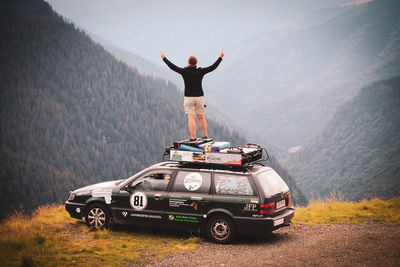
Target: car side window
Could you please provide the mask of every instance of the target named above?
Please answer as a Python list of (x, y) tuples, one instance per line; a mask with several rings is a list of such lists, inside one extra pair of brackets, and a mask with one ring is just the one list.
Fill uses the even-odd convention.
[(254, 195), (254, 192), (250, 183), (248, 176), (228, 174), (216, 174), (214, 175), (215, 183), (215, 190), (216, 194), (225, 195)]
[(190, 171), (179, 171), (176, 177), (174, 185), (172, 191), (175, 192), (182, 192), (203, 193), (208, 193), (210, 189), (211, 181), (211, 174), (206, 172)]
[(132, 190), (154, 191), (166, 191), (168, 187), (169, 181), (170, 183), (171, 173), (169, 172), (151, 172), (153, 173), (149, 173), (135, 181), (132, 185)]

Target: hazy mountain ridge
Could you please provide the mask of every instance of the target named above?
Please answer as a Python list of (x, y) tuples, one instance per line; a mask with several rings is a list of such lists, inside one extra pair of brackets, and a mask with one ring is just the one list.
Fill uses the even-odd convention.
[[(241, 42), (236, 51), (243, 56), (234, 62), (228, 62), (224, 72), (230, 74), (229, 78), (222, 81), (212, 81), (214, 87), (221, 88), (223, 93), (229, 89), (230, 95), (222, 97), (216, 90), (212, 97), (221, 99), (221, 103), (225, 108), (229, 107), (241, 123), (257, 132), (263, 132), (263, 139), (285, 148), (300, 145), (321, 131), (326, 125), (338, 105), (355, 95), (361, 86), (378, 79), (384, 79), (400, 74), (400, 61), (398, 56), (400, 49), (399, 33), (400, 15), (397, 11), (400, 7), (398, 1), (387, 0), (383, 1), (375, 1), (358, 6), (342, 7), (347, 12), (340, 12), (333, 18), (308, 28), (279, 30), (274, 32), (266, 31)], [(255, 114), (260, 114), (261, 120), (247, 120)], [(236, 100), (236, 105), (229, 104)]]
[(340, 192), (347, 198), (351, 200), (357, 200), (374, 197), (388, 198), (399, 195), (400, 189), (400, 76), (391, 79), (375, 82), (365, 87), (350, 101), (340, 106), (324, 131), (315, 138), (311, 140), (300, 150), (289, 158), (285, 164), (295, 179), (298, 186), (303, 192), (309, 192), (308, 199), (313, 195), (326, 197), (332, 192)]
[(172, 73), (169, 69), (163, 68), (156, 64), (142, 57), (119, 47), (115, 44), (110, 41), (103, 38), (95, 34), (85, 30), (92, 39), (96, 42), (102, 45), (103, 47), (117, 58), (121, 60), (128, 65), (137, 69), (142, 75), (157, 77), (165, 80), (169, 80), (179, 87), (182, 87), (183, 81), (181, 77)]
[[(42, 204), (65, 201), (69, 190), (95, 182), (128, 177), (141, 169), (161, 160), (165, 147), (174, 141), (188, 137), (187, 124), (182, 105), (182, 95), (174, 85), (163, 80), (140, 75), (136, 70), (117, 60), (73, 25), (65, 22), (42, 0), (29, 0), (7, 1), (1, 0), (0, 5), (0, 39), (0, 82), (1, 86), (0, 125), (0, 174), (2, 182), (0, 218), (12, 209), (30, 209)], [(237, 145), (246, 143), (238, 133), (233, 133), (213, 120), (208, 120), (209, 135), (217, 139), (228, 140)], [(290, 177), (284, 177), (290, 186), (295, 185)]]

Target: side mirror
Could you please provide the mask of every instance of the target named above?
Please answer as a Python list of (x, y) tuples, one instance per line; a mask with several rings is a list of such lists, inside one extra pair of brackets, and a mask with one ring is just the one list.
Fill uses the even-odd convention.
[(131, 192), (132, 190), (132, 186), (129, 184), (124, 187), (124, 188), (127, 192)]

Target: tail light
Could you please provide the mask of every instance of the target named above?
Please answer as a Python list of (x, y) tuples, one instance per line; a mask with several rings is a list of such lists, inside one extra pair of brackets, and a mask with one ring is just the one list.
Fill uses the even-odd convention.
[(262, 214), (269, 214), (275, 212), (275, 202), (271, 202), (273, 203), (264, 204), (260, 204), (260, 209), (259, 213)]
[(286, 206), (286, 207), (290, 207), (292, 204), (292, 198), (290, 193), (284, 200), (286, 201), (283, 204), (283, 199), (277, 202), (275, 202), (264, 204), (260, 204), (260, 208), (259, 213), (262, 214), (268, 214), (272, 213), (276, 211), (276, 208), (280, 209)]
[(286, 202), (286, 206), (288, 207), (291, 207), (292, 203), (292, 201), (291, 194), (290, 194), (285, 198)]

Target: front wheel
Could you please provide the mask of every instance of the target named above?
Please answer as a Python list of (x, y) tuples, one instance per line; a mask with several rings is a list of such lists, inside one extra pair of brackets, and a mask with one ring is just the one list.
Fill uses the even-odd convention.
[(234, 226), (232, 221), (229, 217), (222, 215), (218, 215), (213, 217), (208, 221), (206, 232), (207, 230), (207, 235), (211, 241), (216, 242), (214, 243), (224, 244), (228, 243), (234, 240), (236, 236), (236, 234)]
[(93, 230), (100, 230), (105, 228), (109, 228), (111, 218), (111, 214), (108, 208), (104, 205), (100, 203), (96, 203), (89, 206), (86, 212), (85, 219), (85, 221), (88, 227)]

